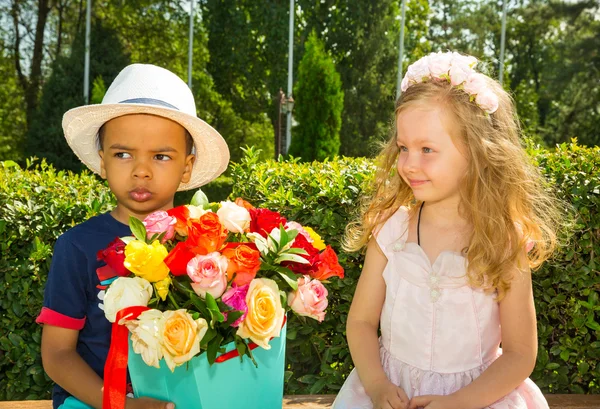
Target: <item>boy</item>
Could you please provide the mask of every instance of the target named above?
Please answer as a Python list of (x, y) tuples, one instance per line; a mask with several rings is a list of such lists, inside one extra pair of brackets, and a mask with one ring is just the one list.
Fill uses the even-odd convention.
[[(68, 144), (82, 161), (93, 171), (105, 178), (118, 203), (111, 212), (94, 217), (64, 233), (57, 241), (45, 290), (44, 306), (36, 321), (43, 325), (41, 350), (44, 369), (56, 383), (53, 393), (53, 409), (101, 408), (104, 367), (110, 345), (111, 327), (103, 312), (104, 289), (112, 277), (106, 277), (105, 263), (98, 258), (98, 252), (106, 248), (115, 238), (131, 235), (128, 223), (129, 215), (142, 219), (151, 212), (173, 208), (174, 192), (198, 187), (216, 178), (226, 169), (229, 158), (228, 148), (220, 134), (196, 116), (195, 102), (187, 85), (170, 71), (152, 65), (134, 64), (122, 70), (110, 86), (101, 104), (78, 107), (67, 112), (63, 119), (63, 127)], [(145, 398), (127, 400), (127, 408), (173, 409), (173, 404)]]

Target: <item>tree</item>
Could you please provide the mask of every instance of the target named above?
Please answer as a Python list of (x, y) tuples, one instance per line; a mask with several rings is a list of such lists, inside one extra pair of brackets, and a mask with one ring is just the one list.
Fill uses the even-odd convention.
[(18, 161), (22, 160), (23, 150), (23, 141), (26, 129), (26, 122), (24, 98), (23, 91), (19, 85), (14, 66), (14, 62), (9, 51), (0, 46), (0, 77), (3, 82), (0, 88), (0, 161), (5, 160), (9, 160)]
[[(33, 118), (27, 135), (26, 146), (26, 155), (44, 157), (59, 169), (81, 170), (83, 166), (67, 145), (62, 128), (62, 116), (67, 110), (84, 104), (83, 95), (83, 79), (85, 42), (84, 29), (73, 45), (71, 55), (58, 57), (53, 66), (52, 73), (43, 88), (39, 106)], [(100, 77), (105, 84), (110, 84), (123, 67), (129, 63), (129, 57), (124, 51), (114, 31), (103, 26), (102, 22), (96, 19), (93, 23), (91, 33), (91, 46), (95, 51), (91, 53), (90, 66), (90, 78), (94, 79)]]
[(322, 160), (336, 156), (339, 152), (340, 142), (339, 134), (341, 127), (341, 116), (343, 108), (344, 94), (342, 90), (340, 77), (331, 58), (324, 49), (324, 45), (313, 31), (307, 41), (304, 55), (299, 65), (299, 74), (294, 94), (296, 101), (296, 118), (299, 124), (295, 129), (291, 143), (289, 154), (294, 156), (301, 157), (303, 161)]

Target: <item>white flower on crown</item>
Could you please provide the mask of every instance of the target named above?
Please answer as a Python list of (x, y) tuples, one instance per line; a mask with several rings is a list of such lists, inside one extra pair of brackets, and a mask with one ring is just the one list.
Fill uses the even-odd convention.
[(498, 97), (490, 88), (484, 75), (476, 72), (474, 68), (477, 63), (477, 59), (472, 56), (462, 55), (455, 52), (438, 52), (423, 57), (409, 66), (407, 72), (402, 81), (401, 88), (403, 92), (407, 90), (412, 85), (427, 81), (431, 79), (439, 81), (448, 81), (452, 86), (457, 87), (462, 86), (465, 92), (471, 96), (470, 100), (475, 102), (482, 110), (488, 114), (494, 113), (498, 108)]

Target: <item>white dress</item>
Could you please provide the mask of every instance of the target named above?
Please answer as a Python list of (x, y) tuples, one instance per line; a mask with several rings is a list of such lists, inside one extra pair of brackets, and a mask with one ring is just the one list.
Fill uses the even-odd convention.
[[(380, 341), (380, 356), (384, 370), (390, 381), (403, 389), (410, 398), (423, 395), (448, 395), (471, 383), (500, 355), (501, 330), (498, 304), (493, 295), (470, 287), (466, 280), (466, 260), (460, 253), (445, 251), (431, 264), (423, 250), (417, 243), (406, 243), (408, 232), (408, 210), (402, 207), (383, 225), (375, 239), (389, 261), (382, 274), (386, 284), (386, 295), (380, 319), (381, 334)], [(528, 378), (512, 392), (489, 407), (493, 409), (547, 409), (548, 405), (541, 390)], [(373, 405), (362, 385), (355, 368), (342, 387), (333, 405), (333, 409), (372, 409)]]

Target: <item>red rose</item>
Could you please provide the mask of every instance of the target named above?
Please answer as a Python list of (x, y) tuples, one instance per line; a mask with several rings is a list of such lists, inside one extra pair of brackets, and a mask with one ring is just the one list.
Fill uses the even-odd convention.
[(309, 272), (310, 276), (321, 281), (325, 280), (333, 276), (336, 276), (340, 278), (344, 278), (344, 272), (343, 268), (339, 264), (337, 256), (334, 250), (328, 245), (324, 251), (320, 254), (314, 265), (314, 268)]
[(282, 263), (282, 265), (289, 268), (294, 272), (298, 274), (309, 274), (313, 269), (313, 264), (318, 260), (319, 252), (302, 234), (298, 234), (295, 239), (292, 248), (298, 248), (303, 249), (309, 254), (305, 255), (299, 255), (309, 261), (308, 265), (296, 262), (286, 262)]
[[(121, 276), (125, 277), (130, 275), (132, 273), (124, 267), (125, 253), (124, 255), (125, 243), (120, 238), (116, 238), (104, 249), (97, 252), (97, 260), (103, 260), (106, 264), (114, 273), (110, 278), (117, 276)], [(103, 268), (104, 272), (103, 275), (110, 275), (110, 272), (105, 268)]]
[(271, 231), (275, 228), (279, 228), (280, 225), (284, 225), (288, 222), (285, 218), (278, 213), (267, 209), (250, 209), (249, 211), (251, 216), (250, 231), (261, 235), (266, 238)]
[(172, 274), (176, 276), (181, 276), (187, 274), (187, 265), (190, 260), (197, 255), (194, 251), (194, 247), (192, 243), (188, 243), (188, 239), (186, 241), (177, 243), (177, 245), (171, 251), (164, 260), (164, 262), (167, 266)]

